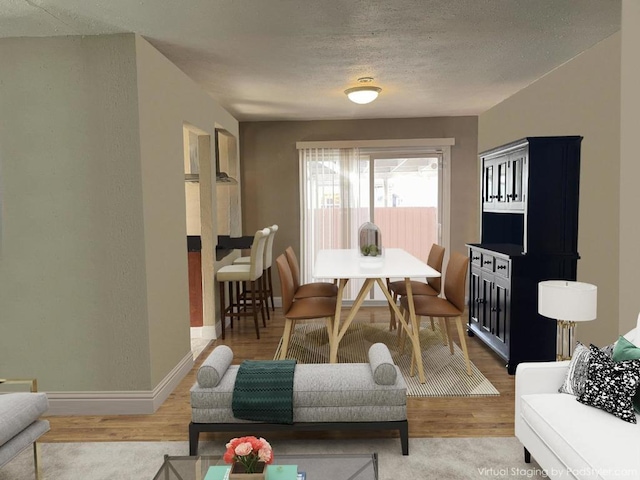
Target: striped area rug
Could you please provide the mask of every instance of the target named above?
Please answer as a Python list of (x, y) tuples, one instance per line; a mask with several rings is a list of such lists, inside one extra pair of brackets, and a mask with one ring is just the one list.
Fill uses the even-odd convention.
[[(475, 365), (471, 364), (473, 376), (469, 377), (466, 372), (466, 366), (461, 349), (454, 342), (454, 355), (450, 353), (449, 347), (444, 344), (439, 330), (433, 331), (429, 322), (425, 320), (420, 331), (423, 364), (425, 369), (426, 383), (421, 385), (417, 375), (410, 376), (411, 349), (408, 340), (403, 354), (399, 350), (396, 331), (389, 332), (388, 324), (376, 323), (353, 323), (347, 331), (340, 344), (338, 354), (338, 363), (368, 363), (367, 352), (372, 344), (380, 342), (387, 345), (396, 364), (400, 368), (408, 387), (408, 396), (419, 397), (463, 396), (496, 396), (500, 393), (478, 369)], [(328, 335), (324, 324), (316, 323), (299, 323), (294, 329), (286, 358), (295, 359), (301, 363), (327, 363), (329, 356)], [(280, 352), (281, 340), (274, 357), (278, 358)]]

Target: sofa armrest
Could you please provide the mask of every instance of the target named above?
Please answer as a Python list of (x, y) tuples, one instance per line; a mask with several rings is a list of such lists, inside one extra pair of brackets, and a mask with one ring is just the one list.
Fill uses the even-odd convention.
[(567, 373), (570, 361), (560, 361), (558, 362), (525, 362), (518, 365), (516, 370), (515, 387), (515, 425), (517, 434), (521, 411), (521, 396), (530, 394), (559, 393), (558, 391), (562, 384)]

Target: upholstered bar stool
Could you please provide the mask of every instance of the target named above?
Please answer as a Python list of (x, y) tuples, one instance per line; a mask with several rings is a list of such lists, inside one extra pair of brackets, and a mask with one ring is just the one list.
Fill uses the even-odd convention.
[[(271, 301), (272, 310), (275, 311), (274, 298), (273, 294), (272, 279), (273, 249), (274, 238), (279, 226), (275, 224), (269, 227), (270, 233), (265, 243), (263, 266), (264, 274), (261, 278), (261, 283), (262, 289), (265, 294)], [(234, 264), (250, 264), (250, 257), (240, 257), (234, 261)], [(270, 318), (267, 305), (267, 318)], [(252, 294), (247, 292), (246, 292), (248, 294)]]
[[(230, 316), (232, 328), (234, 317), (253, 316), (257, 338), (260, 338), (258, 319), (258, 309), (260, 307), (264, 326), (267, 326), (262, 308), (264, 304), (260, 288), (256, 283), (263, 276), (264, 249), (270, 230), (266, 228), (256, 232), (251, 249), (250, 264), (234, 264), (220, 268), (216, 273), (216, 279), (219, 283), (222, 330), (222, 338), (225, 339), (225, 317)], [(240, 309), (240, 289), (239, 284), (246, 281), (250, 286), (252, 291), (259, 295), (251, 295), (251, 302), (245, 301), (244, 308)], [(229, 306), (225, 308), (225, 298), (224, 285), (226, 281), (229, 286)], [(234, 301), (233, 284), (236, 284), (236, 295)]]

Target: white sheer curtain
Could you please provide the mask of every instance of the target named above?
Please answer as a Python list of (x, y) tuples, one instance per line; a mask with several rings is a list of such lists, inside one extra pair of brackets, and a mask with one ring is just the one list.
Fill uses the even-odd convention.
[[(319, 281), (312, 277), (315, 259), (318, 251), (322, 249), (357, 248), (358, 244), (357, 232), (360, 225), (370, 219), (369, 190), (369, 177), (370, 173), (368, 157), (361, 157), (358, 148), (306, 148), (299, 150), (301, 197), (301, 282)], [(351, 281), (345, 293), (345, 299), (353, 299), (357, 293), (361, 282)]]

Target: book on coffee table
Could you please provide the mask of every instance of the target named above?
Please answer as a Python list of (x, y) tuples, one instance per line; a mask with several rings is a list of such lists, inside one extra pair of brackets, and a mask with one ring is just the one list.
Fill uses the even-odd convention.
[[(298, 473), (297, 465), (268, 465), (266, 468), (266, 480), (306, 480), (306, 474), (303, 472)], [(221, 466), (210, 466), (204, 479), (205, 480), (228, 480), (229, 477), (230, 465), (223, 465)], [(302, 473), (302, 478), (299, 474)]]

